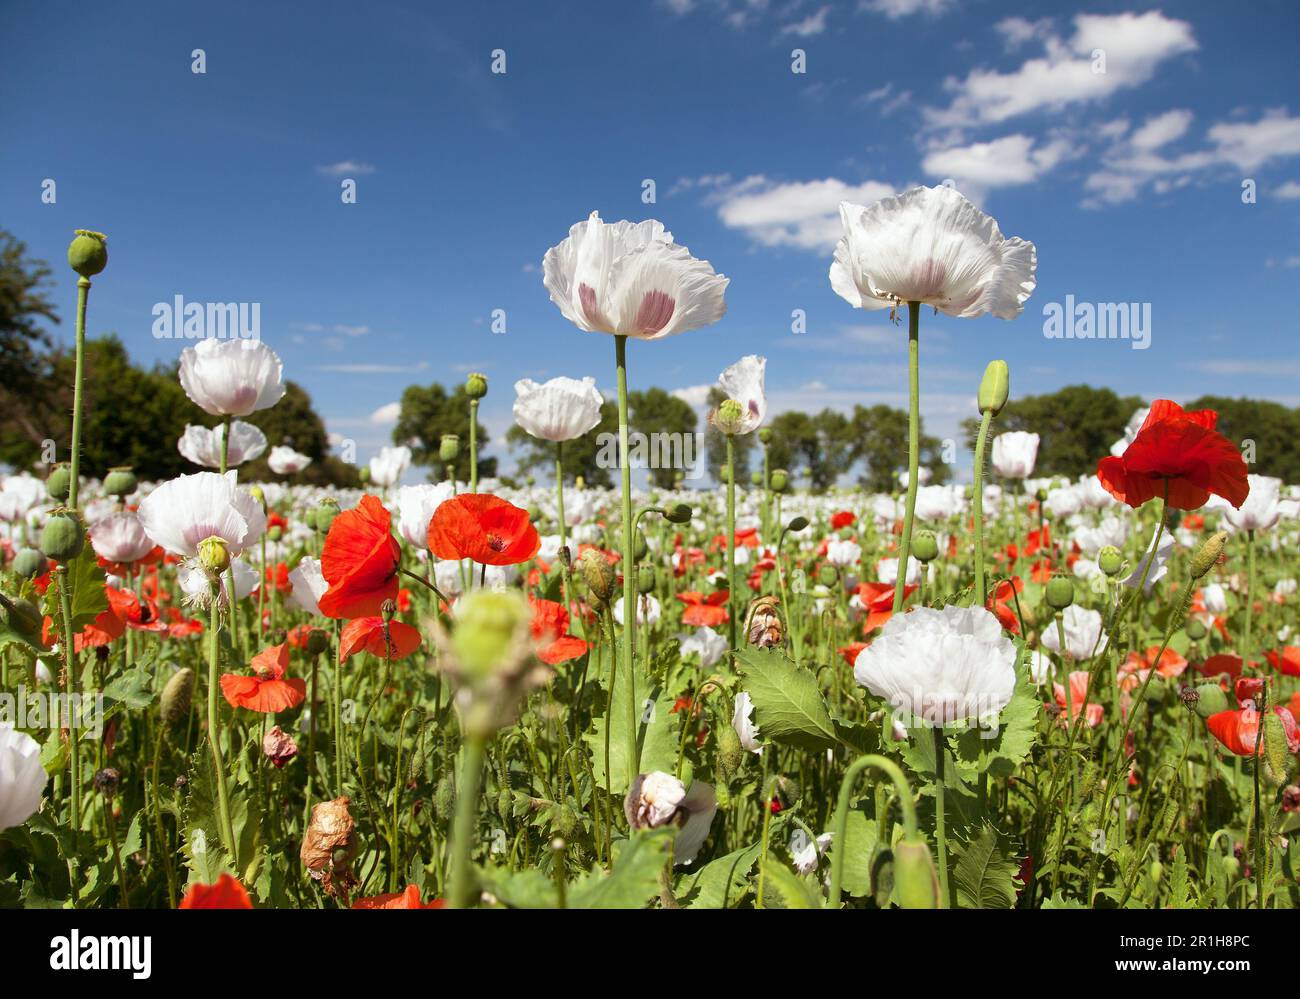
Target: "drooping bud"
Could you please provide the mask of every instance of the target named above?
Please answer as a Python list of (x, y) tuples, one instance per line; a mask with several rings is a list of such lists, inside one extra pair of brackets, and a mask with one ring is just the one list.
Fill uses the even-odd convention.
[(1193, 579), (1199, 579), (1207, 575), (1212, 568), (1221, 561), (1224, 555), (1228, 535), (1227, 531), (1218, 531), (1208, 537), (1192, 558), (1190, 564), (1190, 569)]
[(108, 257), (105, 235), (94, 231), (77, 229), (68, 249), (67, 256), (69, 266), (82, 277), (89, 278), (101, 273), (107, 265)]
[(732, 782), (739, 773), (744, 757), (744, 751), (735, 729), (729, 724), (715, 726), (718, 775), (720, 779), (720, 784), (724, 786)]
[(487, 394), (488, 388), (488, 383), (486, 375), (477, 372), (473, 372), (467, 375), (465, 386), (466, 394), (470, 399), (475, 400), (481, 399)]
[(798, 533), (805, 529), (809, 526), (809, 522), (807, 518), (801, 515), (798, 515), (790, 520), (787, 526), (787, 530), (792, 533)]
[(679, 525), (689, 523), (693, 514), (692, 508), (684, 503), (677, 503), (665, 511), (664, 515), (664, 519), (671, 523)]
[(900, 907), (910, 909), (935, 909), (940, 907), (940, 886), (938, 876), (928, 844), (921, 840), (910, 841), (903, 838), (894, 848), (894, 891)]
[(121, 774), (119, 770), (110, 767), (99, 770), (94, 775), (92, 781), (93, 787), (102, 794), (109, 802), (114, 798), (119, 788), (121, 780)]
[(12, 564), (12, 570), (22, 579), (33, 579), (43, 574), (47, 566), (47, 560), (40, 551), (30, 548), (24, 548), (17, 553)]
[(634, 531), (633, 544), (633, 555), (636, 560), (641, 560), (648, 554), (648, 544), (643, 532), (638, 528)]
[(995, 360), (988, 363), (981, 381), (978, 396), (978, 406), (981, 414), (990, 413), (998, 415), (1007, 402), (1009, 391), (1009, 371), (1007, 363), (1003, 360)]
[(734, 399), (725, 399), (710, 416), (710, 421), (719, 432), (728, 435), (738, 434), (742, 428), (745, 411), (741, 403)]
[(49, 558), (65, 563), (77, 557), (84, 550), (85, 540), (85, 533), (80, 519), (74, 511), (58, 511), (50, 516), (43, 527), (40, 539), (40, 550)]
[(921, 531), (914, 536), (912, 544), (912, 554), (920, 563), (929, 563), (939, 555), (938, 541), (932, 531)]
[(188, 716), (191, 704), (195, 681), (195, 674), (192, 668), (186, 667), (179, 670), (168, 680), (163, 689), (160, 700), (160, 716), (166, 725), (173, 727)]
[(769, 487), (772, 492), (779, 494), (785, 492), (789, 485), (788, 472), (783, 469), (775, 469), (770, 472), (769, 479)]
[(1045, 589), (1046, 603), (1055, 610), (1061, 611), (1070, 606), (1074, 600), (1074, 588), (1071, 580), (1063, 576), (1057, 575), (1050, 580)]
[(774, 783), (774, 793), (783, 810), (792, 807), (801, 799), (802, 789), (800, 784), (792, 778), (783, 775), (777, 777)]
[(642, 595), (653, 593), (656, 583), (655, 566), (650, 563), (644, 563), (637, 566), (637, 577), (636, 584), (637, 592)]
[(1113, 577), (1122, 571), (1124, 564), (1124, 557), (1121, 551), (1115, 546), (1107, 545), (1100, 550), (1098, 558), (1098, 565), (1103, 574), (1109, 577)]
[(600, 552), (588, 548), (579, 558), (578, 565), (584, 581), (591, 594), (601, 609), (608, 604), (615, 592), (617, 584), (617, 575), (614, 568)]
[(225, 572), (230, 566), (230, 555), (227, 543), (223, 538), (214, 535), (206, 538), (199, 542), (198, 549), (198, 560), (200, 565), (212, 575), (219, 575)]
[(111, 468), (104, 480), (103, 487), (105, 493), (110, 496), (121, 497), (128, 496), (136, 490), (138, 483), (132, 468), (125, 466)]

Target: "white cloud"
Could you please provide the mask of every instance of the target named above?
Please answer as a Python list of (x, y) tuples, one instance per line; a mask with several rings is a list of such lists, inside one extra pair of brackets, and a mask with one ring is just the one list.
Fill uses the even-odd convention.
[(349, 160), (345, 160), (336, 163), (316, 166), (316, 170), (323, 175), (333, 177), (359, 176), (372, 174), (377, 170), (374, 166), (367, 163)]
[(1003, 36), (1008, 50), (1013, 50), (1029, 40), (1046, 38), (1050, 34), (1051, 20), (1047, 18), (1031, 21), (1019, 16), (1011, 16), (1003, 19), (995, 25), (995, 29)]
[(813, 37), (825, 32), (828, 16), (831, 10), (830, 5), (826, 5), (799, 21), (784, 26), (781, 30), (781, 35), (791, 35), (801, 38)]
[(763, 246), (792, 246), (803, 249), (823, 250), (834, 246), (842, 231), (837, 210), (841, 200), (869, 204), (896, 193), (892, 185), (872, 180), (854, 184), (834, 178), (810, 181), (778, 183), (761, 176), (748, 178), (720, 195), (718, 215), (728, 228), (739, 229)]
[(1300, 117), (1290, 117), (1285, 109), (1278, 108), (1268, 112), (1257, 122), (1219, 123), (1210, 128), (1207, 135), (1214, 144), (1219, 157), (1243, 170), (1252, 170), (1271, 159), (1300, 155)]
[(321, 365), (316, 365), (315, 370), (351, 374), (403, 374), (418, 370), (425, 370), (428, 366), (428, 361), (422, 361), (413, 365), (405, 364), (359, 363), (345, 363)]
[(1172, 110), (1150, 118), (1132, 134), (1130, 141), (1136, 149), (1147, 151), (1156, 149), (1183, 136), (1187, 130), (1193, 118), (1192, 112), (1187, 110)]
[(1062, 138), (1040, 144), (1029, 136), (1018, 133), (990, 141), (933, 151), (924, 158), (922, 168), (931, 176), (953, 179), (961, 190), (1010, 186), (1031, 183), (1060, 163), (1078, 152), (1068, 140)]
[(1287, 268), (1300, 268), (1300, 256), (1289, 256), (1280, 260), (1273, 258), (1266, 259), (1266, 266), (1270, 268), (1280, 267)]
[(861, 0), (860, 5), (861, 9), (881, 14), (890, 19), (894, 20), (920, 13), (932, 16), (942, 13), (953, 5), (953, 0)]
[(693, 408), (699, 409), (707, 404), (708, 395), (713, 385), (694, 385), (673, 390), (671, 394), (675, 397), (684, 401)]
[(370, 423), (376, 425), (384, 425), (396, 422), (400, 414), (401, 408), (400, 402), (392, 402), (379, 408), (372, 412), (369, 418)]
[(1275, 189), (1273, 193), (1276, 198), (1287, 200), (1293, 200), (1300, 199), (1300, 183), (1293, 180), (1286, 182)]
[(370, 328), (365, 325), (355, 325), (335, 324), (332, 331), (346, 336), (353, 337), (365, 335), (370, 332)]
[(1071, 104), (1100, 101), (1120, 90), (1147, 83), (1162, 62), (1198, 48), (1190, 25), (1153, 11), (1142, 14), (1075, 15), (1073, 35), (1067, 40), (1049, 32), (1042, 36), (1044, 56), (1027, 60), (1018, 69), (1005, 73), (988, 69), (975, 69), (962, 80), (951, 78), (944, 85), (956, 95), (947, 109), (927, 108), (927, 118), (934, 127), (963, 128), (973, 123), (996, 123), (1040, 109), (1059, 109)]

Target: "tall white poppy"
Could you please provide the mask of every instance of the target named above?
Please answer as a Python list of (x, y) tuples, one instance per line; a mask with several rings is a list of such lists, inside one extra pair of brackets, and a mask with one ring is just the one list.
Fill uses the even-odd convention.
[(289, 446), (278, 445), (273, 447), (268, 458), (268, 464), (272, 472), (281, 475), (292, 475), (303, 470), (311, 464), (312, 460), (309, 456), (298, 452)]
[[(207, 468), (219, 469), (221, 462), (221, 449), (225, 428), (223, 424), (211, 429), (196, 425), (187, 425), (185, 432), (178, 440), (178, 450), (188, 461)], [(230, 442), (227, 451), (227, 467), (234, 467), (259, 457), (265, 452), (268, 442), (263, 432), (257, 426), (236, 419), (231, 424)]]
[(232, 555), (237, 555), (260, 539), (266, 528), (266, 516), (261, 506), (247, 490), (238, 486), (235, 473), (231, 471), (224, 476), (211, 472), (201, 472), (179, 477), (162, 484), (140, 502), (138, 514), (145, 531), (154, 542), (173, 554), (189, 557), (197, 556), (199, 544), (211, 536), (223, 540)]
[(1033, 473), (1041, 437), (1036, 433), (1021, 431), (1012, 431), (995, 436), (992, 443), (991, 460), (992, 466), (997, 473), (1005, 478), (1026, 479)]
[(515, 382), (516, 399), (513, 408), (514, 419), (528, 434), (540, 439), (556, 442), (568, 441), (582, 436), (596, 427), (600, 422), (603, 399), (596, 387), (594, 377), (585, 377), (581, 380), (565, 377), (557, 377), (540, 384), (526, 378)]
[(385, 446), (369, 463), (370, 480), (379, 487), (389, 487), (398, 482), (410, 465), (412, 456), (411, 449), (403, 445), (394, 447)]
[(271, 407), (283, 397), (285, 390), (282, 380), (282, 362), (273, 350), (259, 339), (205, 339), (182, 351), (179, 374), (181, 384), (189, 398), (204, 411), (213, 415), (245, 416), (255, 411)]
[(136, 512), (125, 510), (99, 520), (90, 529), (91, 544), (96, 554), (107, 561), (122, 564), (132, 563), (142, 558), (154, 549), (154, 543), (147, 533)]
[(434, 484), (420, 484), (400, 487), (396, 496), (399, 518), (399, 532), (407, 543), (418, 549), (428, 550), (428, 531), (430, 523), (438, 507), (453, 496), (455, 491), (450, 483), (442, 482)]
[(49, 777), (41, 763), (40, 745), (36, 740), (7, 723), (0, 723), (0, 830), (20, 825), (39, 810), (42, 796)]

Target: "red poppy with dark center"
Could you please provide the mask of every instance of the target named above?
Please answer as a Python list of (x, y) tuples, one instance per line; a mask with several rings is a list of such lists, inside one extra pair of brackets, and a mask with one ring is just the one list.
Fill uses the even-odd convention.
[(443, 502), (437, 509), (428, 528), (429, 550), (440, 559), (468, 559), (483, 565), (516, 565), (532, 559), (540, 549), (540, 536), (529, 520), (528, 512), (492, 494), (462, 494)]
[(357, 899), (352, 905), (352, 909), (441, 909), (446, 906), (442, 899), (433, 899), (427, 904), (422, 904), (419, 888), (411, 883), (403, 892), (384, 894)]
[(1203, 506), (1212, 494), (1221, 496), (1238, 509), (1249, 495), (1246, 463), (1235, 445), (1216, 431), (1217, 413), (1209, 409), (1187, 412), (1170, 400), (1156, 400), (1139, 432), (1122, 455), (1103, 458), (1098, 464), (1097, 475), (1103, 487), (1119, 500), (1135, 508), (1154, 498), (1167, 497), (1168, 506), (1173, 509), (1194, 510)]
[(331, 525), (321, 556), (321, 572), (329, 586), (318, 602), (321, 613), (332, 618), (351, 618), (379, 614), (384, 601), (396, 598), (398, 591), (397, 575), (400, 562), (400, 547), (390, 533), (391, 515), (378, 498), (366, 494), (355, 509), (338, 514)]
[(227, 873), (222, 873), (215, 884), (192, 884), (178, 906), (179, 909), (253, 909), (252, 903), (247, 892), (240, 882)]
[(532, 610), (531, 633), (540, 646), (537, 655), (546, 665), (556, 665), (578, 658), (586, 653), (588, 647), (585, 641), (568, 633), (570, 625), (570, 615), (562, 605), (554, 601), (529, 597)]
[(262, 650), (252, 661), (253, 675), (225, 674), (220, 677), (221, 692), (232, 706), (265, 713), (274, 713), (291, 709), (302, 703), (306, 695), (306, 684), (302, 678), (283, 679), (289, 660), (289, 645), (285, 643)]
[(716, 627), (729, 621), (729, 615), (725, 605), (730, 594), (726, 591), (719, 590), (710, 593), (707, 597), (696, 591), (687, 591), (677, 595), (677, 599), (687, 606), (681, 618), (683, 625)]
[(340, 639), (340, 656), (343, 661), (360, 652), (367, 652), (381, 659), (396, 661), (406, 658), (420, 647), (423, 638), (416, 628), (394, 619), (388, 623), (388, 638), (385, 637), (385, 622), (381, 616), (366, 616), (353, 619), (343, 628)]
[(1285, 646), (1279, 651), (1268, 650), (1265, 654), (1268, 661), (1273, 668), (1286, 675), (1293, 676), (1300, 676), (1300, 646)]
[[(97, 615), (93, 622), (88, 623), (73, 638), (74, 651), (79, 653), (86, 649), (106, 646), (123, 635), (133, 609), (138, 615), (138, 600), (132, 592), (105, 585), (104, 590), (108, 603), (108, 608)], [(43, 641), (47, 646), (62, 641), (62, 634), (51, 617), (45, 616), (43, 626)]]
[(838, 511), (831, 517), (831, 526), (832, 530), (839, 530), (845, 527), (852, 526), (856, 521), (856, 515), (851, 511)]

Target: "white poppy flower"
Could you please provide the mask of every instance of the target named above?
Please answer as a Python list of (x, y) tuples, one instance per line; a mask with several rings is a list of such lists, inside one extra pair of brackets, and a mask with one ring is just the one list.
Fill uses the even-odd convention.
[[(918, 469), (918, 486), (922, 486), (929, 482), (932, 477), (932, 473), (930, 469), (921, 465)], [(907, 489), (910, 481), (910, 476), (908, 470), (902, 470), (897, 476), (901, 489)]]
[(681, 655), (698, 654), (701, 669), (709, 669), (718, 662), (729, 647), (728, 639), (707, 626), (699, 626), (693, 634), (679, 636), (679, 651)]
[(691, 864), (705, 840), (716, 812), (716, 796), (711, 785), (699, 780), (694, 781), (688, 793), (679, 780), (668, 774), (658, 771), (637, 776), (625, 799), (625, 814), (632, 829), (660, 828), (671, 822), (679, 827), (674, 844), (674, 864)]
[[(1106, 639), (1102, 634), (1103, 626), (1102, 615), (1098, 612), (1075, 604), (1068, 607), (1062, 612), (1062, 624), (1065, 634), (1066, 651), (1073, 660), (1082, 661), (1102, 652), (1106, 647)], [(1041, 644), (1052, 652), (1061, 653), (1059, 638), (1055, 621), (1048, 621), (1043, 624), (1041, 634)]]
[(573, 225), (567, 238), (545, 253), (542, 278), (551, 298), (567, 319), (583, 330), (654, 340), (717, 322), (725, 313), (724, 293), (729, 279), (715, 273), (710, 264), (692, 257), (687, 249), (674, 243), (659, 221), (604, 223), (594, 211), (587, 220)]
[(1225, 507), (1224, 516), (1230, 526), (1236, 531), (1267, 530), (1276, 525), (1281, 516), (1281, 508), (1279, 503), (1282, 481), (1276, 477), (1248, 474), (1249, 495), (1239, 508)]
[(727, 398), (737, 401), (741, 407), (740, 423), (734, 434), (749, 434), (759, 428), (766, 416), (767, 406), (764, 384), (766, 358), (756, 355), (747, 355), (724, 370), (719, 377), (718, 384)]
[(312, 461), (310, 457), (284, 445), (273, 446), (267, 461), (272, 472), (279, 475), (291, 475), (301, 471), (310, 465)]
[(320, 561), (314, 557), (306, 556), (299, 561), (293, 570), (289, 572), (288, 579), (292, 587), (292, 591), (287, 598), (287, 602), (314, 616), (320, 616), (318, 601), (329, 587), (323, 576)]
[(827, 560), (831, 565), (841, 568), (858, 565), (861, 555), (861, 547), (852, 540), (837, 540), (829, 541), (827, 548)]
[(1029, 671), (1032, 682), (1038, 686), (1042, 686), (1051, 678), (1053, 666), (1050, 656), (1039, 650), (1032, 650), (1029, 657)]
[(516, 399), (513, 406), (514, 417), (519, 426), (535, 438), (556, 442), (568, 441), (583, 436), (600, 423), (603, 398), (595, 386), (595, 379), (587, 376), (581, 380), (565, 377), (557, 377), (540, 384), (526, 378), (515, 382)]
[(126, 564), (138, 561), (154, 549), (154, 543), (146, 532), (137, 513), (129, 510), (115, 513), (96, 522), (89, 531), (92, 547), (97, 555), (110, 562)]
[(732, 724), (742, 747), (749, 752), (761, 755), (762, 747), (757, 741), (759, 734), (758, 729), (751, 720), (753, 705), (748, 692), (742, 691), (735, 696)]
[(991, 453), (991, 462), (995, 471), (1005, 478), (1027, 479), (1033, 472), (1040, 440), (1039, 434), (1020, 431), (1013, 431), (998, 435), (993, 439)]
[[(898, 577), (898, 558), (886, 558), (877, 561), (876, 566), (877, 579), (881, 584), (896, 585)], [(905, 581), (905, 585), (919, 584), (920, 574), (920, 564), (914, 557), (909, 555)]]
[(410, 465), (412, 456), (411, 448), (404, 446), (391, 447), (387, 446), (380, 449), (379, 454), (372, 458), (369, 464), (370, 479), (372, 483), (383, 488), (391, 486), (398, 482)]
[(961, 488), (942, 485), (918, 487), (914, 514), (925, 521), (943, 521), (962, 512), (964, 505), (964, 497)]
[(40, 745), (36, 740), (7, 723), (0, 723), (0, 831), (20, 825), (38, 811), (49, 778), (40, 761)]
[(795, 831), (791, 834), (790, 847), (791, 858), (797, 872), (801, 875), (806, 875), (812, 872), (817, 866), (819, 854), (819, 841), (812, 839), (800, 828), (796, 827)]
[(140, 520), (148, 536), (170, 553), (190, 557), (197, 555), (199, 543), (210, 537), (219, 537), (225, 542), (232, 556), (240, 553), (260, 539), (266, 528), (266, 516), (261, 506), (246, 489), (237, 486), (236, 473), (230, 470), (225, 476), (212, 472), (202, 472), (181, 476), (164, 483), (142, 500), (138, 511)]
[[(219, 469), (221, 464), (221, 448), (225, 430), (224, 423), (210, 429), (195, 425), (187, 425), (185, 432), (178, 440), (178, 451), (190, 462), (208, 468)], [(230, 442), (227, 451), (227, 467), (231, 468), (256, 459), (265, 452), (268, 442), (263, 432), (257, 426), (236, 419), (231, 424)]]
[(283, 397), (285, 390), (282, 380), (282, 362), (272, 349), (260, 340), (248, 339), (219, 340), (206, 339), (182, 351), (179, 373), (180, 382), (188, 397), (203, 410), (213, 415), (245, 416), (255, 411), (271, 407)]
[(891, 617), (872, 644), (860, 653), (854, 667), (855, 680), (888, 703), (894, 711), (938, 725), (995, 717), (1012, 697), (1016, 681), (1016, 650), (995, 616), (980, 606), (962, 608), (951, 605), (938, 610), (923, 607)]
[(1072, 516), (1080, 511), (1083, 505), (1077, 490), (1071, 486), (1051, 490), (1044, 501), (1046, 510), (1050, 516), (1063, 519)]
[[(657, 624), (661, 616), (661, 606), (657, 598), (649, 594), (636, 596), (636, 623), (638, 627), (653, 626)], [(611, 605), (612, 612), (615, 620), (621, 627), (624, 623), (623, 602), (621, 599)]]
[[(1166, 530), (1162, 535), (1159, 547), (1155, 553), (1154, 563), (1146, 574), (1145, 581), (1142, 585), (1144, 593), (1149, 593), (1152, 588), (1168, 571), (1165, 564), (1172, 553), (1175, 540)], [(1150, 543), (1144, 547), (1144, 553), (1135, 570), (1122, 582), (1135, 590), (1143, 579), (1144, 570), (1150, 560)], [(1153, 533), (1152, 542), (1155, 542), (1155, 534), (1160, 532), (1158, 527)]]
[(1094, 557), (1107, 545), (1123, 549), (1129, 535), (1129, 527), (1127, 521), (1113, 516), (1106, 516), (1097, 526), (1081, 528), (1073, 534), (1073, 539), (1085, 554)]
[(401, 487), (397, 492), (396, 503), (399, 513), (399, 532), (407, 543), (420, 550), (427, 550), (429, 525), (438, 507), (455, 494), (451, 483), (443, 482), (434, 484), (421, 484)]
[(1218, 615), (1226, 613), (1227, 609), (1226, 594), (1222, 585), (1216, 582), (1203, 585), (1202, 590), (1202, 600), (1206, 611), (1211, 614)]
[(1004, 319), (1016, 318), (1035, 288), (1036, 251), (1034, 245), (1017, 237), (1004, 238), (996, 222), (949, 186), (919, 187), (866, 207), (842, 201), (840, 211), (844, 233), (836, 248), (829, 275), (833, 290), (853, 306), (870, 310), (893, 308), (911, 301), (927, 304), (952, 317), (975, 317), (987, 312)]
[(17, 475), (6, 476), (0, 484), (0, 519), (8, 521), (17, 521), (23, 519), (27, 512), (43, 504), (46, 498), (46, 491), (44, 482), (25, 472)]

